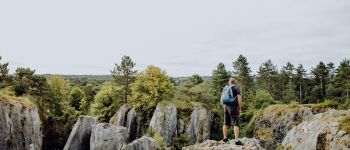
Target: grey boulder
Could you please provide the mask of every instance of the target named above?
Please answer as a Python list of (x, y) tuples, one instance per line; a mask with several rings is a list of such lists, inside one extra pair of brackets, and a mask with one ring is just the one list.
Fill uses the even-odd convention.
[(97, 119), (96, 117), (86, 116), (81, 116), (75, 124), (71, 132), (64, 148), (64, 150), (89, 150), (90, 148), (90, 140), (92, 129), (95, 128), (95, 127), (97, 123)]
[(126, 145), (128, 137), (127, 130), (127, 128), (119, 126), (112, 125), (107, 123), (100, 123), (96, 125), (96, 126), (92, 131), (90, 142), (90, 149), (93, 150), (113, 150), (120, 149)]

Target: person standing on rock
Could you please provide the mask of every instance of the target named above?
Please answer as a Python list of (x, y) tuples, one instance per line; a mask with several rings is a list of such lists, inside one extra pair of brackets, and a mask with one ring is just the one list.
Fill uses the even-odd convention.
[(230, 125), (234, 127), (234, 131), (235, 143), (237, 145), (243, 145), (243, 144), (239, 139), (240, 116), (240, 114), (242, 103), (242, 99), (241, 94), (239, 88), (236, 84), (235, 82), (236, 82), (234, 78), (230, 78), (228, 83), (230, 83), (224, 87), (222, 92), (220, 101), (224, 109), (224, 115), (223, 136), (224, 136), (223, 140), (226, 144), (229, 140), (227, 137), (227, 129)]

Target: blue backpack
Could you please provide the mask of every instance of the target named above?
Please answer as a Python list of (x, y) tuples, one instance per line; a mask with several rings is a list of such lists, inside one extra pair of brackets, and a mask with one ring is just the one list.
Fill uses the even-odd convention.
[(234, 85), (229, 85), (225, 86), (222, 92), (221, 96), (221, 100), (223, 104), (227, 105), (231, 105), (236, 103), (236, 100), (237, 96), (235, 97), (233, 97), (232, 87), (236, 86)]

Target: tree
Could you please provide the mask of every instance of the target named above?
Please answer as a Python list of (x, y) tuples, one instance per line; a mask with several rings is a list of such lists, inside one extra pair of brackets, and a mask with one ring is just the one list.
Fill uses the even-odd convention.
[(284, 66), (282, 67), (280, 75), (281, 79), (282, 86), (283, 98), (284, 99), (286, 87), (294, 76), (294, 69), (295, 71), (294, 65), (289, 62), (287, 62), (286, 66)]
[(221, 92), (224, 86), (228, 84), (228, 81), (231, 76), (229, 71), (226, 71), (225, 65), (223, 63), (219, 63), (217, 66), (217, 68), (213, 70), (212, 75), (212, 86), (214, 93), (214, 94), (216, 97), (220, 97)]
[(320, 98), (323, 99), (325, 95), (325, 88), (327, 83), (329, 79), (329, 70), (327, 66), (321, 61), (317, 66), (315, 66), (317, 67), (312, 69), (312, 73), (314, 77), (314, 80), (317, 85), (318, 83), (321, 91), (321, 95)]
[[(9, 63), (8, 62), (4, 63), (2, 63), (0, 62), (0, 89), (1, 89), (9, 85), (10, 79), (11, 79), (9, 75), (9, 71), (8, 67)], [(1, 55), (0, 57), (0, 61), (1, 61), (2, 57)]]
[(296, 101), (297, 99), (295, 91), (295, 86), (293, 82), (291, 81), (293, 80), (289, 80), (289, 83), (287, 85), (287, 89), (285, 91), (284, 96), (285, 94), (283, 101), (284, 99), (284, 103), (290, 103), (292, 101)]
[(109, 81), (102, 86), (100, 91), (96, 94), (95, 98), (91, 106), (91, 113), (99, 118), (99, 120), (104, 122), (108, 122), (111, 117), (117, 112), (118, 108), (122, 105), (122, 101), (123, 95), (119, 93), (121, 93), (122, 89)]
[(31, 84), (32, 86), (33, 84), (33, 79), (32, 81), (35, 71), (36, 70), (32, 70), (29, 68), (22, 68), (20, 67), (16, 69), (15, 74), (13, 90), (14, 90), (16, 96), (21, 96), (28, 93)]
[(243, 94), (244, 96), (246, 92), (250, 89), (251, 89), (252, 85), (253, 79), (251, 75), (251, 70), (248, 63), (247, 58), (242, 55), (241, 55), (233, 62), (233, 66), (234, 70), (233, 73), (236, 79), (240, 86), (242, 96)]
[(152, 114), (152, 113), (158, 102), (167, 98), (172, 94), (173, 89), (173, 85), (170, 78), (166, 73), (166, 72), (161, 70), (159, 67), (153, 66), (148, 66), (145, 71), (142, 72), (137, 75), (134, 83), (131, 84), (132, 95), (132, 99), (131, 102), (136, 109), (141, 111), (143, 114), (144, 119), (149, 118)]
[(69, 88), (70, 86), (69, 81), (59, 76), (52, 76), (47, 81), (49, 86), (50, 92), (49, 101), (50, 105), (50, 109), (54, 114), (56, 116), (61, 116), (63, 113), (65, 108), (66, 109), (67, 109), (69, 105), (68, 103), (68, 99), (67, 95), (69, 94)]
[(76, 111), (80, 111), (80, 106), (82, 102), (83, 104), (83, 101), (86, 101), (86, 96), (84, 92), (78, 87), (74, 87), (70, 92), (69, 96), (68, 100), (69, 98), (69, 103), (71, 107), (73, 107)]
[(278, 76), (278, 72), (275, 65), (274, 66), (270, 59), (269, 60), (265, 62), (259, 67), (257, 79), (258, 88), (263, 90), (267, 90), (275, 99), (282, 98), (279, 96), (280, 90), (279, 88), (278, 90), (277, 82)]
[(131, 59), (129, 56), (123, 56), (120, 64), (115, 64), (115, 66), (111, 72), (112, 75), (117, 86), (121, 87), (122, 89), (124, 103), (126, 103), (128, 100), (128, 96), (130, 96), (131, 95), (130, 90), (130, 84), (133, 83), (136, 72), (137, 71), (133, 70), (135, 65), (136, 65)]
[(190, 77), (188, 79), (185, 84), (186, 87), (190, 88), (194, 86), (202, 83), (203, 82), (203, 78), (197, 74), (195, 74)]
[(275, 100), (274, 99), (269, 93), (268, 91), (264, 90), (257, 90), (254, 100), (254, 108), (257, 109), (261, 109), (265, 108), (270, 105), (272, 104), (276, 104)]
[(299, 103), (302, 103), (303, 95), (302, 93), (304, 92), (302, 91), (304, 84), (305, 86), (306, 71), (303, 67), (302, 63), (301, 65), (300, 63), (296, 69), (295, 82), (295, 84), (296, 82), (299, 87), (298, 90), (299, 88)]
[(335, 86), (341, 89), (344, 89), (344, 94), (345, 92), (347, 102), (350, 103), (349, 97), (350, 81), (350, 60), (348, 59), (344, 59), (340, 64), (338, 68), (336, 70), (335, 82)]

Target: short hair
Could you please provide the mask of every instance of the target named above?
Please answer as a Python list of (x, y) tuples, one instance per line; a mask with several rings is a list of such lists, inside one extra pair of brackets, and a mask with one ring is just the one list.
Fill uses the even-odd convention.
[(236, 82), (237, 81), (233, 78), (230, 78), (229, 80), (229, 84), (235, 84)]

